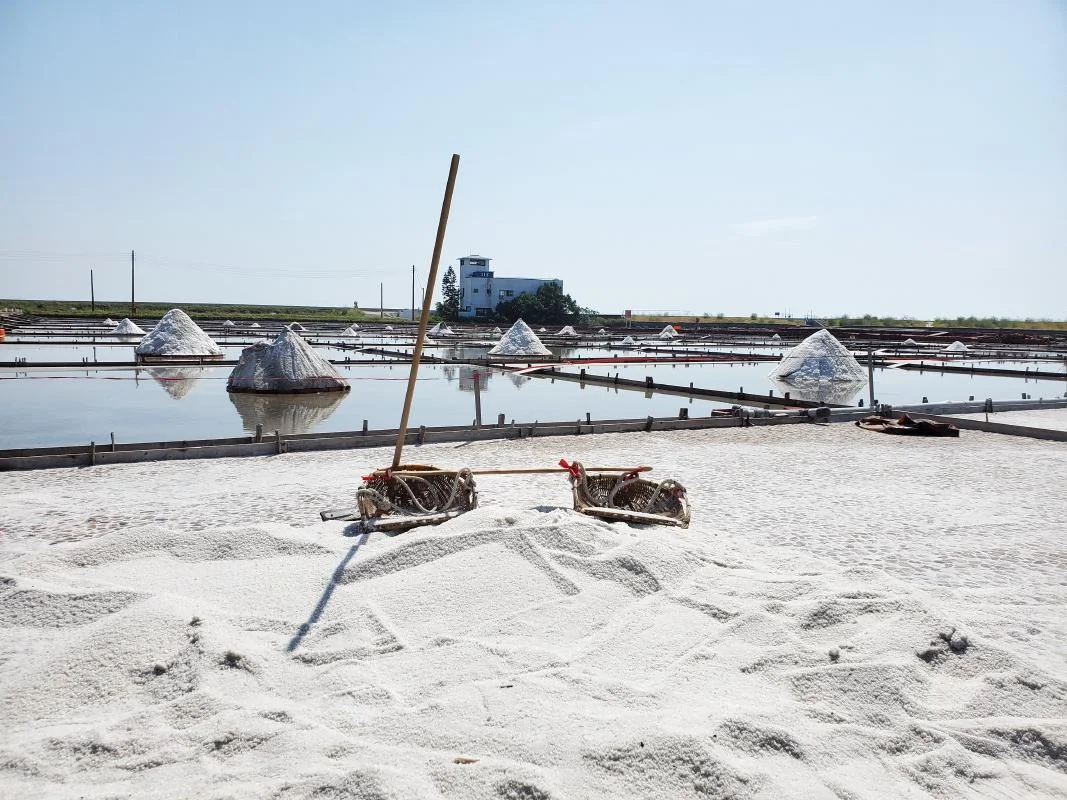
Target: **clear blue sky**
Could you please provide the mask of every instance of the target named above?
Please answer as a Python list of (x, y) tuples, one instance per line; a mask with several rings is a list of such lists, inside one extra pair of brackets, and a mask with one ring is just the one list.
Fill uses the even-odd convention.
[(98, 299), (128, 298), (128, 251), (138, 252), (138, 295), (146, 300), (376, 305), (381, 280), (387, 305), (408, 305), (412, 263), (425, 280), (450, 153), (463, 156), (445, 251), (446, 261), (474, 251), (492, 257), (498, 274), (560, 278), (576, 301), (609, 313), (628, 308), (728, 313), (979, 315), (1067, 318), (1067, 4), (1060, 2), (678, 2), (650, 3), (68, 2), (0, 0), (0, 297), (87, 298), (89, 267), (95, 267)]

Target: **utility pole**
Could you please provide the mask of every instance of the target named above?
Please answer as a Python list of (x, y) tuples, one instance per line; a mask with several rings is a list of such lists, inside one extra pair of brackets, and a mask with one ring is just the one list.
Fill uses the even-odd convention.
[(90, 278), (91, 300), (91, 310), (95, 313), (95, 296), (94, 281), (93, 270), (91, 267), (90, 272)]
[(380, 285), (380, 318), (384, 321), (384, 284), (383, 281)]
[(874, 375), (874, 349), (869, 347), (868, 350), (868, 365), (869, 401), (869, 407), (873, 408), (876, 398), (875, 398)]
[(415, 299), (415, 279), (416, 269), (415, 265), (412, 265), (412, 276), (411, 299), (411, 319), (414, 323)]
[(136, 315), (135, 288), (135, 252), (131, 249), (131, 318)]

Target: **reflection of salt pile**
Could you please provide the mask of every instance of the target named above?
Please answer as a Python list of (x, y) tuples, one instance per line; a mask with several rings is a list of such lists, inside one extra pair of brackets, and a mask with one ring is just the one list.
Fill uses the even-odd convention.
[(117, 323), (108, 316), (100, 325), (111, 327), (115, 326)]
[(336, 369), (296, 332), (285, 329), (273, 343), (259, 342), (243, 350), (238, 363), (230, 374), (226, 389), (231, 392), (292, 393), (303, 392), (348, 391), (348, 382), (340, 376)]
[(173, 399), (182, 399), (190, 392), (203, 373), (203, 369), (196, 367), (157, 367), (149, 369), (149, 373)]
[(781, 361), (770, 374), (772, 378), (786, 380), (792, 383), (807, 381), (839, 381), (844, 382), (865, 380), (865, 373), (862, 367), (845, 347), (828, 331), (824, 329), (811, 335), (785, 353)]
[(265, 432), (279, 431), (283, 435), (308, 433), (327, 419), (348, 395), (343, 392), (325, 392), (283, 396), (259, 393), (238, 393), (230, 392), (228, 396), (241, 417), (244, 431), (254, 432), (257, 424), (262, 425)]
[(236, 327), (235, 323), (231, 320), (227, 319), (222, 324), (223, 327), (232, 328), (232, 327)]
[(304, 326), (297, 322), (292, 322), (287, 326), (288, 330), (297, 331), (305, 331), (307, 330)]
[(853, 406), (857, 395), (866, 385), (866, 381), (862, 380), (837, 381), (825, 380), (818, 380), (800, 381), (795, 383), (771, 378), (771, 383), (779, 394), (784, 395), (788, 392), (793, 399), (832, 405)]
[(145, 331), (128, 318), (124, 318), (116, 327), (112, 332), (115, 335), (144, 335)]
[(179, 309), (172, 309), (166, 313), (160, 321), (141, 341), (134, 350), (139, 355), (174, 356), (222, 356), (222, 350), (187, 314)]
[(510, 380), (517, 389), (521, 389), (528, 381), (533, 380), (528, 376), (519, 374), (512, 372), (508, 372), (507, 375)]
[(949, 345), (942, 349), (946, 352), (964, 352), (969, 351), (969, 347), (960, 341), (956, 340)]
[(355, 326), (350, 326), (343, 331), (339, 335), (343, 337), (358, 337), (359, 335), (358, 331)]
[(575, 329), (571, 326), (567, 325), (559, 331), (556, 335), (559, 336), (576, 336), (578, 335)]
[(678, 338), (680, 337), (678, 333), (672, 326), (668, 325), (659, 333), (658, 338), (661, 339), (668, 340)]
[(523, 320), (519, 319), (509, 329), (495, 346), (489, 350), (489, 355), (524, 356), (546, 356), (551, 355), (551, 351), (545, 347), (538, 337)]
[(453, 331), (445, 324), (442, 322), (438, 322), (433, 328), (428, 331), (428, 335), (434, 337), (439, 336), (452, 335)]

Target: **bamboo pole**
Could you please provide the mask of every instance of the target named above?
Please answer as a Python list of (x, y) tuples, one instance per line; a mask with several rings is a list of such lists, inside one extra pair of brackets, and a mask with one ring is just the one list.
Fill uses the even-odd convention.
[[(546, 474), (565, 473), (570, 471), (561, 467), (550, 467), (546, 468), (514, 468), (479, 470), (471, 470), (472, 475), (540, 474)], [(408, 477), (423, 477), (455, 474), (458, 470), (439, 470), (435, 469), (411, 471), (377, 470), (370, 474), (377, 476)], [(647, 466), (638, 466), (636, 467), (584, 467), (585, 473), (637, 473), (650, 471), (654, 468)]]
[(411, 406), (430, 310), (450, 208), (460, 158), (459, 154), (453, 154), (446, 186), (424, 298), (412, 359), (402, 415), (392, 465), (395, 469), (399, 465), (407, 431)]

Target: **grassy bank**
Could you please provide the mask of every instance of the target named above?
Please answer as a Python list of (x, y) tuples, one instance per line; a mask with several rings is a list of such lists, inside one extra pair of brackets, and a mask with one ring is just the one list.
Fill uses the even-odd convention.
[[(158, 318), (173, 308), (180, 308), (195, 319), (234, 319), (256, 320), (269, 319), (312, 321), (374, 322), (383, 319), (377, 313), (367, 313), (359, 309), (339, 307), (274, 306), (239, 304), (137, 302), (137, 318)], [(0, 299), (0, 308), (17, 308), (28, 314), (49, 317), (110, 317), (118, 319), (132, 315), (130, 302), (96, 302), (94, 311), (89, 302), (54, 300), (36, 300)], [(395, 323), (399, 319), (387, 314), (383, 320)]]

